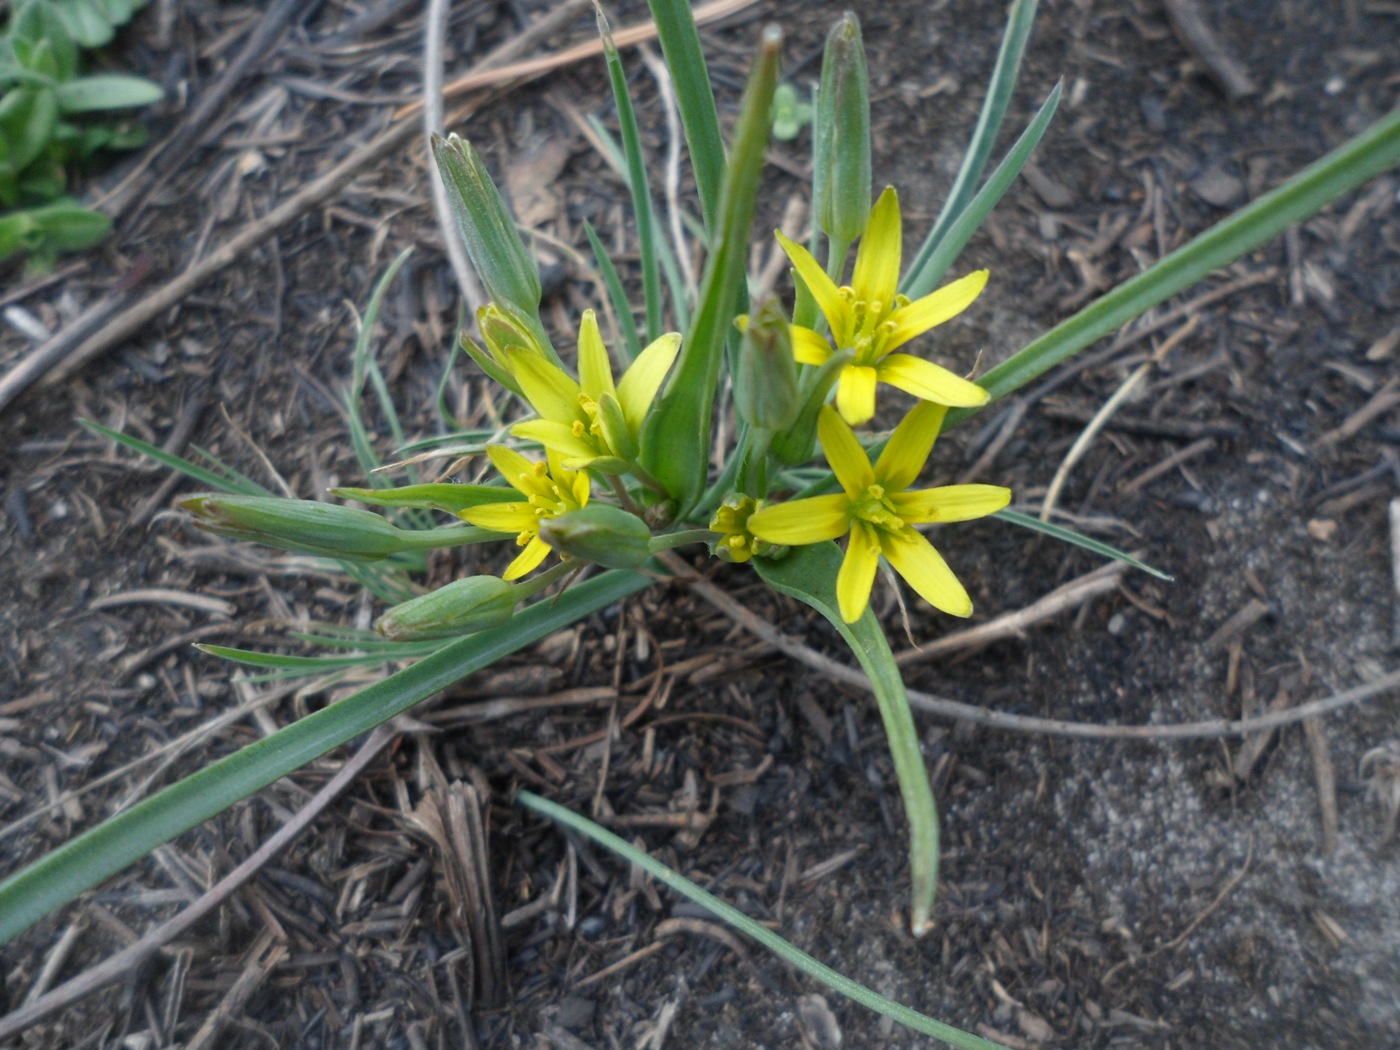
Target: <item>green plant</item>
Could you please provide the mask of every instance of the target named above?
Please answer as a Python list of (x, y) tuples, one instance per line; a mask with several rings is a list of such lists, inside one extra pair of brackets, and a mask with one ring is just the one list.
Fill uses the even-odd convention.
[[(652, 0), (692, 153), (709, 251), (696, 300), (670, 303), (680, 334), (663, 332), (664, 240), (640, 275), (646, 310), (645, 341), (613, 280), (628, 365), (619, 378), (592, 312), (579, 319), (575, 376), (539, 316), (540, 285), (532, 262), (475, 150), (455, 137), (433, 143), (470, 256), (494, 302), (480, 314), (481, 343), (464, 341), (471, 358), (531, 409), (509, 427), (510, 440), (477, 431), (453, 434), (438, 447), (490, 458), (500, 477), (488, 485), (385, 483), (357, 410), (351, 412), (353, 448), (375, 487), (338, 490), (336, 495), (385, 509), (386, 515), (271, 499), (219, 465), (188, 463), (116, 435), (231, 497), (197, 496), (184, 501), (200, 523), (219, 532), (340, 558), (347, 570), (390, 605), (373, 644), (361, 635), (320, 640), (370, 652), (296, 659), (225, 649), (219, 654), (287, 675), (369, 662), (416, 661), (381, 681), (209, 767), (84, 834), (0, 885), (0, 940), (8, 938), (167, 839), (491, 662), (648, 586), (675, 565), (669, 549), (706, 543), (713, 556), (752, 567), (764, 582), (824, 616), (851, 648), (877, 695), (910, 826), (911, 928), (922, 933), (931, 921), (939, 853), (936, 809), (900, 674), (868, 599), (882, 556), (934, 607), (959, 616), (971, 611), (966, 593), (917, 525), (997, 515), (1032, 528), (1026, 517), (1002, 510), (1011, 494), (996, 486), (913, 487), (941, 429), (1016, 389), (1105, 334), (1389, 167), (1400, 157), (1400, 111), (1050, 331), (974, 384), (914, 354), (920, 334), (974, 305), (989, 276), (979, 271), (938, 287), (970, 236), (1024, 166), (1055, 114), (1058, 87), (985, 182), (982, 177), (1005, 112), (1034, 12), (1034, 0), (1015, 3), (987, 101), (948, 203), (904, 272), (898, 199), (890, 189), (871, 202), (868, 98), (858, 24), (848, 15), (832, 33), (815, 110), (812, 246), (781, 240), (798, 276), (794, 303), (749, 302), (745, 265), (777, 86), (780, 33), (765, 30), (726, 155), (690, 9), (682, 0)], [(499, 576), (475, 577), (415, 596), (410, 580), (426, 547), (497, 541), (515, 545)], [(612, 76), (638, 230), (657, 231), (624, 77)], [(402, 433), (369, 348), (369, 334), (396, 264), (378, 285), (357, 345), (350, 405), (372, 388), (402, 447)], [(861, 429), (876, 418), (880, 383), (911, 393), (918, 403), (888, 435)], [(713, 423), (725, 379), (733, 384), (734, 440), (714, 449)], [(938, 1027), (938, 1035), (961, 1046), (990, 1046), (986, 1040)], [(575, 569), (592, 564), (604, 571), (568, 586)], [(842, 285), (852, 245), (857, 245), (850, 285)], [(1064, 529), (1042, 530), (1092, 547)], [(531, 576), (554, 553), (564, 558)]]
[(81, 119), (91, 114), (144, 106), (162, 98), (160, 87), (140, 77), (110, 73), (82, 74), (79, 49), (104, 46), (147, 0), (25, 0), (13, 9), (0, 41), (0, 209), (0, 260), (24, 251), (35, 268), (50, 267), (59, 252), (83, 249), (103, 239), (110, 230), (110, 219), (66, 196), (69, 168), (102, 150), (138, 148), (145, 140), (144, 129), (128, 122)]

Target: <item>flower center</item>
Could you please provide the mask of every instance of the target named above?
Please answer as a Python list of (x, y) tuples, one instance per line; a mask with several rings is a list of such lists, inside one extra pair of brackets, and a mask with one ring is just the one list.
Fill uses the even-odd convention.
[(897, 532), (904, 528), (905, 522), (896, 512), (883, 486), (879, 484), (871, 485), (852, 502), (851, 513), (853, 517), (887, 531)]
[(838, 290), (848, 309), (841, 332), (833, 324), (833, 334), (839, 343), (838, 350), (851, 349), (854, 354), (853, 365), (867, 367), (874, 366), (886, 353), (885, 347), (898, 326), (890, 319), (894, 312), (909, 303), (907, 296), (897, 295), (893, 304), (859, 298), (856, 290), (844, 285)]

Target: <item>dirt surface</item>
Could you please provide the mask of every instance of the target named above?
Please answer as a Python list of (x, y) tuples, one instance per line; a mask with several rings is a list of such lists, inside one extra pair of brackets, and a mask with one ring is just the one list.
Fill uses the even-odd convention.
[[(769, 649), (682, 585), (635, 598), (455, 689), (304, 834), (231, 902), (129, 977), (4, 1044), (19, 1047), (888, 1047), (928, 1042), (824, 991), (602, 854), (509, 804), (520, 785), (595, 816), (818, 957), (907, 1005), (1017, 1047), (1375, 1047), (1400, 1045), (1400, 848), (1385, 832), (1400, 785), (1400, 708), (1392, 694), (1266, 738), (1153, 742), (1012, 733), (924, 717), (923, 738), (943, 817), (945, 849), (934, 932), (909, 937), (903, 815), (874, 704)], [(303, 574), (306, 562), (210, 541), (164, 511), (183, 483), (76, 427), (83, 416), (188, 454), (198, 446), (302, 497), (359, 481), (340, 410), (357, 318), (377, 277), (402, 247), (418, 247), (384, 307), (377, 352), (413, 435), (437, 432), (430, 408), (456, 321), (456, 292), (427, 203), (423, 150), (416, 145), (368, 169), (101, 359), (4, 410), (0, 555), (0, 871), (10, 873), (126, 803), (343, 695), (353, 682), (306, 693), (254, 682), (190, 647), (197, 640), (295, 651), (287, 626), (367, 624), (378, 606), (346, 578)], [(1141, 574), (1020, 634), (908, 667), (911, 687), (998, 711), (1108, 727), (1231, 718), (1330, 696), (1391, 671), (1395, 616), (1387, 504), (1396, 494), (1395, 358), (1400, 349), (1400, 213), (1394, 172), (1165, 306), (1076, 375), (989, 409), (942, 440), (931, 476), (1007, 483), (1032, 514), (1085, 424), (1139, 365), (1161, 350), (1160, 364), (1081, 455), (1057, 500), (1071, 522), (1175, 574), (1171, 585)], [(1210, 29), (1255, 90), (1232, 101), (1158, 3), (1082, 0), (1042, 8), (1007, 128), (1020, 129), (1060, 76), (1066, 99), (1036, 159), (957, 266), (993, 270), (983, 298), (923, 351), (984, 369), (1394, 107), (1400, 10), (1388, 0), (1210, 4)], [(394, 108), (420, 90), (418, 7), (326, 1), (259, 52), (178, 167), (132, 169), (115, 239), (39, 284), (9, 272), (2, 298), (56, 331), (142, 268), (151, 286), (189, 267), (387, 126)], [(1005, 15), (1001, 4), (900, 1), (860, 10), (871, 55), (877, 180), (899, 186), (911, 241), (932, 221), (975, 121)], [(625, 249), (624, 189), (580, 131), (580, 113), (615, 122), (600, 61), (590, 61), (497, 96), (466, 127), (547, 238), (548, 321), (562, 336), (601, 294), (588, 273), (584, 218)], [(276, 830), (346, 759), (341, 751), (181, 838), (4, 949), (0, 1005), (10, 1010), (106, 957), (185, 905)], [(171, 89), (154, 138), (176, 134), (258, 21), (252, 4), (152, 5), (124, 37), (125, 59)], [(990, 520), (937, 536), (988, 623), (1096, 567), (1093, 557)], [(459, 902), (460, 862), (424, 828), (461, 783), (488, 794), (491, 896), (506, 925), (496, 965), (510, 990), (488, 1007)], [(778, 3), (704, 35), (729, 121), (760, 17), (784, 21), (792, 82), (807, 89), (838, 5)], [(751, 609), (815, 649), (847, 661), (830, 629), (738, 568), (703, 566)], [(523, 31), (529, 5), (454, 4), (448, 72)], [(800, 191), (806, 138), (774, 147), (765, 225)], [(497, 410), (479, 376), (459, 367), (446, 393), (457, 422), (482, 423)], [(652, 79), (628, 56), (648, 145), (664, 157), (667, 129)], [(539, 708), (486, 722), (453, 714), (471, 703), (537, 698)], [(913, 605), (912, 636), (925, 643), (963, 626)], [(0, 334), (4, 368), (33, 346), (10, 324)], [(897, 649), (906, 644), (891, 591), (876, 589)], [(587, 37), (587, 13), (545, 49)], [(219, 725), (212, 720), (262, 696), (267, 702)], [(436, 557), (439, 581), (464, 568)]]

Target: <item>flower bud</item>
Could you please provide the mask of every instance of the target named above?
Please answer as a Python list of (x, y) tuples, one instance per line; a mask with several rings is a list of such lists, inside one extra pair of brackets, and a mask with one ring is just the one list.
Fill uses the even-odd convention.
[(640, 518), (612, 504), (594, 502), (576, 511), (541, 521), (539, 537), (552, 548), (564, 555), (610, 568), (636, 568), (651, 557), (649, 528)]
[(218, 535), (258, 542), (296, 552), (341, 559), (370, 561), (383, 559), (409, 547), (402, 532), (386, 519), (371, 512), (322, 502), (272, 497), (202, 494), (177, 501), (177, 505), (191, 513), (200, 528)]
[(432, 150), (470, 259), (491, 299), (511, 304), (529, 316), (537, 315), (541, 297), (541, 287), (537, 268), (520, 237), (500, 195), (478, 154), (469, 142), (453, 134), (444, 139), (435, 135), (432, 139)]
[(815, 223), (829, 238), (845, 245), (853, 243), (865, 230), (871, 205), (871, 148), (868, 75), (859, 21), (853, 13), (845, 12), (828, 37), (823, 59), (814, 126), (813, 167), (813, 210)]
[(794, 422), (801, 408), (790, 326), (774, 298), (768, 297), (761, 301), (752, 315), (740, 317), (736, 322), (742, 334), (734, 385), (734, 400), (736, 409), (742, 419), (753, 427), (775, 432), (784, 430)]
[(514, 587), (497, 576), (477, 576), (455, 581), (429, 593), (395, 606), (376, 621), (375, 630), (391, 641), (414, 641), (457, 636), (497, 626), (510, 620), (517, 600)]

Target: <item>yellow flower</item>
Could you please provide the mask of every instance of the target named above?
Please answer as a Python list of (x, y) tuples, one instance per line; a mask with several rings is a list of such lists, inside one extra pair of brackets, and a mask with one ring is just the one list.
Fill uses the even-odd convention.
[(835, 404), (844, 420), (855, 427), (874, 417), (876, 382), (884, 382), (930, 402), (952, 406), (980, 406), (989, 399), (986, 390), (929, 361), (894, 351), (917, 336), (958, 315), (976, 299), (987, 282), (988, 271), (977, 271), (914, 302), (897, 293), (901, 255), (901, 217), (896, 191), (887, 186), (871, 210), (869, 221), (859, 244), (851, 286), (838, 288), (808, 251), (778, 232), (777, 238), (829, 323), (833, 344), (812, 329), (792, 327), (795, 359), (805, 364), (822, 364), (836, 351), (851, 350), (854, 356), (840, 374)]
[(617, 384), (593, 311), (583, 314), (578, 341), (579, 382), (538, 353), (508, 348), (503, 351), (506, 365), (539, 418), (514, 425), (512, 435), (537, 441), (560, 456), (562, 465), (570, 470), (590, 467), (608, 473), (623, 473), (632, 468), (638, 453), (638, 440), (645, 417), (678, 352), (681, 338), (678, 333), (664, 334), (642, 351)]
[(897, 427), (874, 467), (852, 431), (830, 406), (824, 406), (817, 427), (823, 450), (844, 492), (797, 500), (758, 510), (746, 522), (750, 533), (772, 543), (800, 545), (836, 539), (849, 531), (849, 540), (837, 582), (837, 598), (842, 617), (848, 623), (858, 620), (868, 605), (878, 563), (882, 554), (911, 587), (933, 606), (952, 615), (967, 617), (972, 611), (971, 600), (940, 554), (912, 525), (969, 520), (991, 514), (1009, 504), (1010, 489), (987, 485), (956, 485), (906, 492), (918, 475), (932, 450), (947, 407), (925, 401), (918, 404)]
[(473, 525), (506, 533), (517, 532), (517, 545), (524, 548), (501, 576), (507, 582), (527, 574), (539, 565), (553, 548), (538, 536), (541, 522), (582, 508), (587, 505), (589, 497), (589, 478), (585, 472), (575, 472), (565, 469), (552, 453), (548, 453), (548, 463), (533, 461), (506, 447), (492, 445), (487, 448), (488, 456), (503, 478), (526, 497), (526, 501), (480, 505), (460, 511), (460, 516)]

